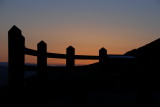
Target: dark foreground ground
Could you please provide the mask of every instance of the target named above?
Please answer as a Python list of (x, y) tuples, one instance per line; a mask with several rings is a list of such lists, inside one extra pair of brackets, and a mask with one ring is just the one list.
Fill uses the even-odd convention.
[[(77, 67), (71, 72), (67, 71), (64, 67), (48, 67), (47, 74), (48, 72), (47, 79), (42, 81), (38, 81), (37, 77), (33, 76), (26, 78), (23, 88), (15, 91), (9, 94), (8, 86), (0, 87), (0, 106), (2, 105), (7, 106), (11, 105), (16, 107), (18, 106), (25, 107), (23, 106), (48, 107), (70, 106), (74, 106), (74, 107), (87, 105), (88, 106), (99, 106), (97, 107), (103, 106), (114, 107), (112, 106), (120, 107), (118, 106), (127, 107), (147, 106), (154, 107), (160, 107), (160, 89), (159, 84), (160, 80), (160, 76), (156, 65), (149, 66), (127, 61), (126, 64), (124, 61), (121, 65), (118, 61), (117, 64), (114, 62), (114, 67), (111, 62), (105, 66), (101, 67), (97, 64), (83, 67)], [(27, 70), (36, 70), (36, 67), (28, 67)], [(35, 72), (37, 71), (32, 71)]]

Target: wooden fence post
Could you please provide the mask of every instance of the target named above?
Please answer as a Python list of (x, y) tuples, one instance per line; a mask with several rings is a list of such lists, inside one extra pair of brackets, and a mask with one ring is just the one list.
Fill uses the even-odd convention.
[(37, 60), (37, 71), (38, 69), (37, 74), (38, 79), (40, 82), (44, 82), (47, 78), (47, 44), (43, 41), (42, 41), (38, 43), (37, 46), (37, 53), (38, 51)]
[(17, 92), (22, 89), (24, 81), (25, 61), (24, 63), (25, 59), (25, 38), (22, 36), (21, 31), (20, 29), (15, 26), (13, 26), (8, 32), (8, 60), (9, 76), (8, 74), (9, 78), (9, 87), (12, 94), (12, 90), (14, 94), (15, 92)]
[(107, 50), (105, 48), (101, 48), (99, 51), (99, 63), (103, 65), (107, 62)]
[(72, 71), (75, 65), (75, 58), (74, 57), (75, 53), (75, 49), (71, 46), (69, 46), (66, 50), (66, 65), (67, 69)]

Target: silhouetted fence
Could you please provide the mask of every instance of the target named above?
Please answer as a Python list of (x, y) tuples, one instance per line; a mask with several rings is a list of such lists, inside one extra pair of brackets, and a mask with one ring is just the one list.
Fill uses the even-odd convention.
[[(29, 55), (36, 56), (37, 58), (37, 75), (38, 79), (43, 81), (44, 80), (47, 78), (47, 58), (57, 58), (66, 59), (66, 66), (67, 70), (71, 72), (74, 70), (75, 64), (75, 59), (82, 59), (95, 60), (99, 60), (99, 65), (100, 63), (103, 67), (108, 60), (109, 55), (107, 55), (107, 51), (105, 48), (101, 48), (99, 51), (99, 56), (95, 56), (79, 55), (75, 55), (75, 51), (74, 47), (70, 46), (66, 49), (66, 54), (61, 54), (51, 53), (47, 52), (47, 44), (43, 41), (39, 42), (37, 45), (37, 50), (30, 49), (26, 47), (25, 46), (25, 39), (20, 29), (15, 26), (14, 26), (9, 30), (8, 35), (8, 55), (9, 73), (9, 89), (10, 87), (11, 91), (18, 92), (23, 87), (24, 83), (25, 62), (25, 55)], [(132, 56), (127, 56), (128, 59), (128, 57), (132, 58)], [(116, 56), (120, 56), (122, 55), (118, 55)]]
[[(66, 65), (67, 71), (71, 72), (74, 70), (75, 64), (75, 59), (81, 59), (86, 60), (84, 59), (93, 60), (99, 60), (99, 65), (100, 63), (103, 67), (108, 60), (108, 58), (110, 55), (107, 55), (107, 51), (105, 48), (101, 48), (99, 51), (99, 56), (80, 55), (75, 55), (75, 51), (74, 47), (70, 46), (66, 49), (66, 54), (61, 54), (51, 53), (47, 52), (47, 44), (43, 41), (39, 42), (37, 45), (37, 50), (30, 49), (25, 47), (25, 39), (20, 29), (15, 26), (14, 26), (9, 30), (8, 35), (8, 48), (9, 62), (8, 60), (9, 66), (9, 86), (14, 88), (15, 87), (19, 88), (22, 87), (23, 87), (24, 78), (25, 66), (25, 55), (37, 56), (37, 75), (38, 79), (43, 80), (45, 80), (47, 76), (47, 58), (57, 58), (66, 59)], [(122, 55), (111, 55), (113, 56), (124, 56)], [(130, 55), (129, 57), (131, 57)]]
[(66, 49), (66, 54), (62, 54), (50, 53), (47, 52), (47, 44), (43, 41), (39, 42), (37, 45), (37, 50), (30, 49), (25, 47), (25, 39), (20, 29), (15, 26), (14, 26), (9, 30), (8, 34), (8, 38), (9, 46), (8, 44), (9, 51), (8, 49), (9, 57), (9, 83), (10, 87), (22, 87), (24, 79), (25, 65), (25, 55), (28, 55), (37, 56), (37, 74), (38, 78), (42, 79), (46, 78), (47, 72), (46, 70), (47, 66), (47, 58), (57, 58), (66, 59), (66, 68), (70, 71), (72, 71), (75, 65), (75, 59), (84, 59), (95, 60), (99, 60), (100, 63), (104, 63), (106, 61), (107, 55), (107, 51), (105, 48), (101, 48), (99, 51), (99, 56), (95, 56), (79, 55), (75, 55), (75, 51), (74, 47), (70, 46)]

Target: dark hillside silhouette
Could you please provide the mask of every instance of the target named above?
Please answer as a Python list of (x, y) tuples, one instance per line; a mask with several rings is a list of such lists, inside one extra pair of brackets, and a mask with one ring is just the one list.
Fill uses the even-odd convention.
[(138, 58), (142, 61), (146, 63), (146, 62), (150, 62), (149, 63), (154, 65), (155, 64), (156, 65), (160, 63), (158, 63), (160, 59), (160, 38), (148, 44), (146, 44), (146, 45), (136, 49), (130, 51), (126, 53), (125, 54), (125, 55), (129, 55), (134, 56)]
[[(160, 96), (156, 93), (160, 93), (159, 82), (160, 82), (159, 67), (156, 66), (160, 63), (156, 62), (159, 57), (159, 39), (153, 42), (135, 50), (129, 52), (124, 55), (111, 55), (107, 54), (107, 50), (104, 48), (100, 48), (98, 56), (82, 55), (75, 55), (76, 50), (73, 46), (69, 46), (66, 50), (66, 54), (62, 54), (52, 53), (47, 52), (47, 45), (43, 40), (37, 44), (37, 49), (35, 50), (25, 47), (25, 38), (22, 34), (21, 30), (14, 25), (9, 31), (8, 35), (9, 49), (9, 64), (8, 68), (9, 78), (9, 84), (6, 86), (0, 88), (1, 94), (0, 98), (4, 100), (1, 101), (8, 103), (13, 105), (11, 106), (25, 106), (48, 107), (52, 106), (56, 107), (61, 106), (76, 106), (95, 105), (99, 106), (103, 105), (110, 106), (124, 106), (128, 107), (143, 106), (148, 106), (153, 107), (156, 105), (160, 105), (159, 100)], [(47, 58), (60, 58), (66, 60), (66, 67), (59, 67), (47, 66)], [(97, 63), (92, 64), (83, 66), (75, 66), (75, 59), (88, 60), (97, 60)], [(37, 57), (37, 65), (25, 65), (25, 55), (31, 55)], [(36, 75), (25, 78), (24, 77), (26, 71), (37, 72)], [(21, 105), (20, 102), (24, 104), (26, 105)]]

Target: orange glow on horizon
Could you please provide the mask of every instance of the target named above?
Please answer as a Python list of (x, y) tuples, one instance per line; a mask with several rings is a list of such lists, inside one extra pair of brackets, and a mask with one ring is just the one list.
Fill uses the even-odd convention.
[[(47, 63), (48, 65), (59, 66), (64, 65), (64, 67), (66, 63), (66, 59), (62, 59), (52, 58), (47, 58)], [(85, 65), (92, 64), (98, 62), (98, 60), (75, 60), (75, 65)], [(37, 58), (34, 56), (25, 55), (25, 63), (37, 64)]]

